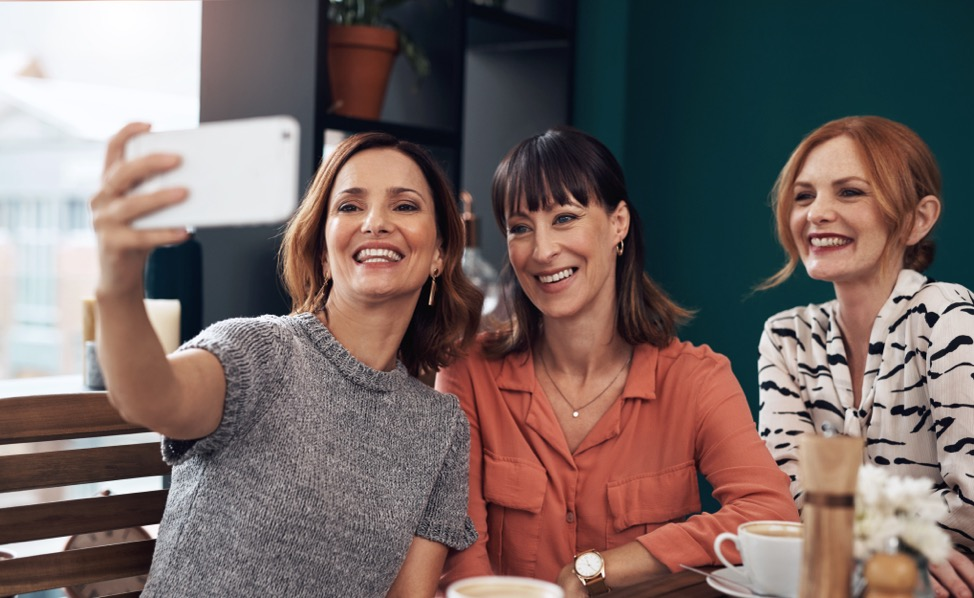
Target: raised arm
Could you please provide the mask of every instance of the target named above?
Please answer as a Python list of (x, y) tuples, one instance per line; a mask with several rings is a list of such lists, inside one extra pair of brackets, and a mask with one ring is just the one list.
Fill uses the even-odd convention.
[(134, 123), (126, 126), (110, 140), (107, 148), (101, 189), (90, 201), (94, 228), (97, 236), (100, 273), (96, 290), (98, 359), (105, 376), (111, 402), (126, 419), (177, 439), (199, 438), (215, 430), (221, 419), (226, 382), (221, 365), (212, 354), (199, 350), (190, 350), (167, 357), (149, 321), (143, 302), (143, 270), (150, 251), (158, 246), (181, 243), (189, 237), (185, 229), (136, 230), (130, 223), (139, 216), (183, 201), (187, 196), (186, 189), (170, 188), (146, 194), (126, 196), (140, 181), (178, 167), (180, 156), (157, 154), (130, 161), (124, 161), (124, 145), (132, 136), (149, 131), (149, 124)]

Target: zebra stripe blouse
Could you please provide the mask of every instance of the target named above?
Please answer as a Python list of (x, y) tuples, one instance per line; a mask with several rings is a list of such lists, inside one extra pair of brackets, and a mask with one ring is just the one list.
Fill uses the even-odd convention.
[(803, 503), (803, 488), (799, 473), (797, 449), (803, 434), (821, 432), (826, 424), (848, 435), (866, 437), (863, 462), (891, 468), (894, 475), (929, 478), (948, 506), (949, 513), (941, 522), (959, 551), (974, 555), (974, 293), (961, 285), (935, 282), (912, 270), (902, 270), (893, 291), (879, 313), (871, 332), (860, 406), (856, 409), (843, 338), (836, 319), (837, 301), (791, 309), (767, 319), (760, 342), (758, 366), (760, 387), (759, 432), (780, 467), (791, 477), (791, 492), (800, 509)]

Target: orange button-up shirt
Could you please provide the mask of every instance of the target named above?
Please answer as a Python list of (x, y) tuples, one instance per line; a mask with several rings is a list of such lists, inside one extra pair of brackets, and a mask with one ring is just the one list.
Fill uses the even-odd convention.
[[(533, 360), (530, 354), (510, 355), (499, 361), (488, 361), (477, 347), (469, 356), (438, 373), (436, 388), (457, 395), (471, 423), (470, 515), (480, 536), (475, 546), (449, 556), (442, 584), (473, 575), (507, 574), (553, 580), (576, 553), (586, 549), (605, 550), (636, 541), (674, 572), (681, 565), (718, 565), (712, 546), (716, 536), (748, 520), (771, 519), (798, 520), (798, 513), (789, 493), (789, 478), (778, 469), (757, 432), (743, 392), (726, 358), (707, 347), (674, 340), (664, 350), (648, 345), (637, 346), (623, 392), (572, 454), (546, 395), (537, 380)], [(697, 471), (705, 475), (722, 507), (716, 514), (700, 513)]]

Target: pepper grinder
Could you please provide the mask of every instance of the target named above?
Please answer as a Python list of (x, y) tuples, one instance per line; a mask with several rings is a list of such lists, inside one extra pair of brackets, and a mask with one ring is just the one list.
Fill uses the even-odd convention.
[(799, 448), (801, 474), (805, 489), (805, 500), (802, 512), (804, 540), (800, 593), (800, 598), (849, 598), (853, 565), (853, 536), (855, 495), (858, 471), (862, 460), (864, 443), (861, 438), (845, 436), (821, 436), (805, 435)]

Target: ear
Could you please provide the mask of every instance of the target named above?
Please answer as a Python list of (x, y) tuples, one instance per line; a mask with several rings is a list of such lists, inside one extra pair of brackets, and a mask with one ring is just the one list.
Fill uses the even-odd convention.
[(430, 271), (431, 277), (434, 270), (441, 274), (443, 273), (444, 267), (444, 262), (442, 246), (442, 242), (438, 239), (438, 245), (434, 251), (433, 258), (431, 262)]
[(932, 195), (927, 195), (921, 199), (915, 209), (913, 226), (907, 238), (907, 246), (911, 246), (920, 242), (930, 231), (936, 223), (939, 218), (941, 210), (941, 203), (939, 199)]
[(610, 216), (610, 223), (613, 233), (613, 245), (616, 245), (625, 239), (629, 232), (630, 220), (630, 214), (627, 202), (623, 200), (618, 204), (616, 208)]

